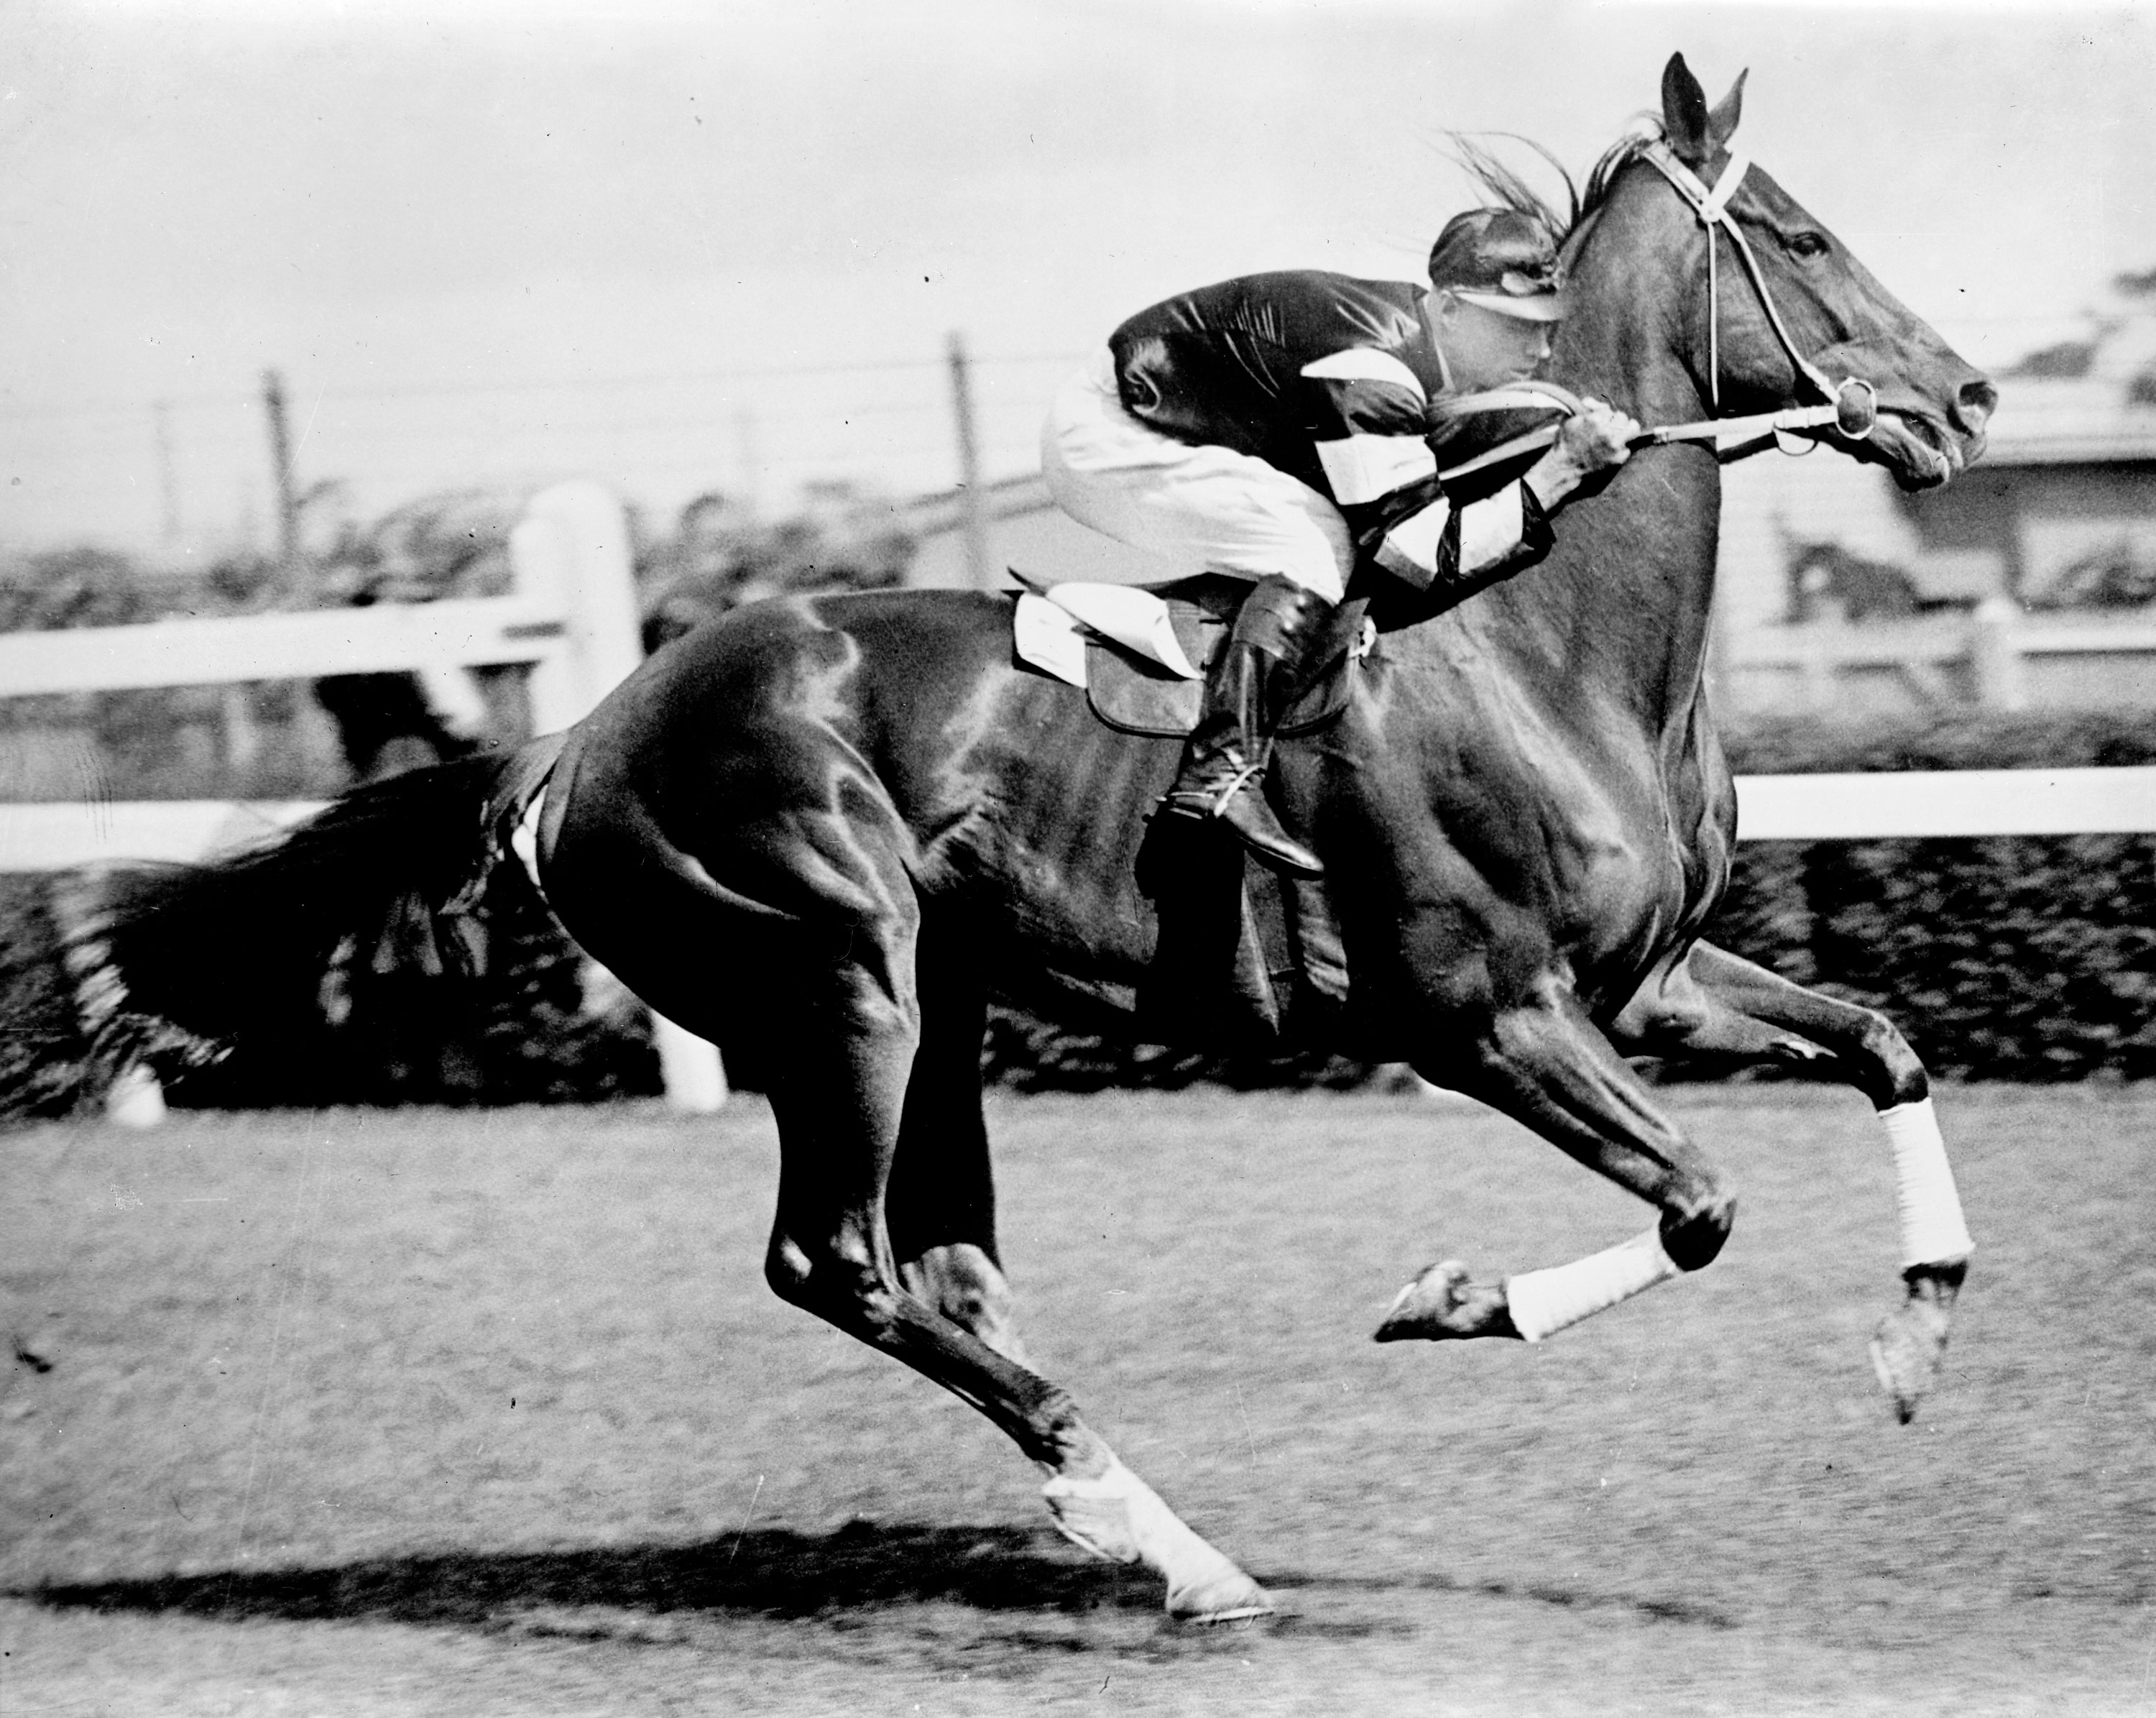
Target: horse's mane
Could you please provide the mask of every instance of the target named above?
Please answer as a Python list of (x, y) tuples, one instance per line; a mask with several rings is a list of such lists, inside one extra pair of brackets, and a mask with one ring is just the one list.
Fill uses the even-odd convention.
[[(1664, 136), (1661, 119), (1644, 113), (1592, 164), (1583, 190), (1551, 151), (1531, 139), (1510, 133), (1447, 134), (1453, 160), (1495, 204), (1527, 216), (1544, 229), (1562, 255), (1574, 240), (1583, 238), (1610, 193), (1618, 174), (1645, 148)], [(1478, 136), (1505, 137), (1534, 152), (1553, 170), (1564, 186), (1563, 208), (1537, 191), (1517, 170), (1479, 140)]]

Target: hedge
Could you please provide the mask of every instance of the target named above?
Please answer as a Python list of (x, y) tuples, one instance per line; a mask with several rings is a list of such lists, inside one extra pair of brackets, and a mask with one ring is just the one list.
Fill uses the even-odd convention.
[[(2156, 836), (2121, 835), (1743, 845), (1729, 897), (1709, 936), (1793, 979), (1887, 1011), (1935, 1074), (1969, 1078), (2049, 1080), (2156, 1076)], [(1743, 734), (1730, 747), (1736, 769), (1751, 774), (2131, 766), (2156, 764), (2156, 717), (2029, 715), (1952, 718), (1921, 726), (1794, 726)]]
[[(2156, 1076), (2156, 836), (2103, 836), (1750, 844), (1740, 847), (1729, 896), (1709, 935), (1799, 982), (1887, 1010), (1938, 1075), (2023, 1081)], [(581, 1101), (658, 1090), (657, 1063), (639, 1013), (618, 996), (594, 1012), (583, 994), (583, 968), (514, 867), (485, 904), (493, 957), (484, 976), (431, 975), (396, 961), (354, 957), (310, 996), (293, 999), (289, 1031), (174, 1083), (173, 1101), (236, 1107), (267, 1103)], [(2156, 764), (2156, 716), (1969, 716), (1917, 726), (1784, 725), (1732, 736), (1729, 750), (1739, 774)], [(983, 1046), (984, 1075), (1026, 1091), (1219, 1083), (1240, 1087), (1360, 1084), (1382, 1072), (1337, 1057), (1228, 1057), (1127, 1044), (998, 1009)], [(54, 1113), (96, 1087), (99, 1056), (80, 1040), (41, 880), (17, 878), (0, 895), (1, 1112)], [(736, 1084), (763, 1083), (752, 1047), (726, 1046)]]

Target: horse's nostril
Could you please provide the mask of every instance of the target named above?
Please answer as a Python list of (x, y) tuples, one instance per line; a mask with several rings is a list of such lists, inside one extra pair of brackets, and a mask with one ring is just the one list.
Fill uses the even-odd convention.
[(1964, 384), (1957, 393), (1953, 415), (1958, 428), (1969, 434), (1981, 434), (1997, 405), (1997, 388), (1987, 380), (1979, 378)]

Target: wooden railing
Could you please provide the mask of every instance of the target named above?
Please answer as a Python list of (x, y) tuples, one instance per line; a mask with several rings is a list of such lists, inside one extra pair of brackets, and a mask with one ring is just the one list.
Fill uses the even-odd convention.
[[(1840, 679), (1851, 671), (1899, 670), (1930, 702), (1974, 702), (1984, 707), (2011, 711), (2030, 707), (2032, 668), (2071, 658), (2146, 658), (2150, 680), (2148, 702), (2156, 705), (2156, 619), (2126, 615), (2115, 619), (2084, 615), (2025, 613), (2008, 599), (1994, 597), (1967, 614), (1823, 621), (1748, 630), (1727, 640), (1719, 663), (1725, 674), (1777, 671), (1795, 676), (1802, 690), (1801, 702), (1815, 708), (1832, 708)], [(1949, 671), (1965, 676), (1966, 690), (1948, 684)]]

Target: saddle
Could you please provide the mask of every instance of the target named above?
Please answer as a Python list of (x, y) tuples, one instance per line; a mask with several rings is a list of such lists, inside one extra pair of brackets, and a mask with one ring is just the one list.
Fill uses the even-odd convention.
[[(1084, 687), (1095, 717), (1118, 732), (1160, 738), (1183, 738), (1199, 720), (1204, 674), (1224, 640), (1250, 584), (1224, 574), (1205, 574), (1154, 587), (1053, 584), (1012, 568), (1024, 589), (1014, 617), (1014, 658), (1020, 665)], [(1315, 733), (1337, 719), (1348, 701), (1354, 665), (1368, 651), (1368, 600), (1357, 599), (1338, 605), (1310, 655), (1311, 671), (1276, 728), (1279, 738), (1293, 738)]]
[[(1205, 1023), (1223, 1045), (1265, 1044), (1281, 1051), (1309, 1040), (1345, 1000), (1349, 980), (1338, 925), (1322, 879), (1286, 877), (1253, 860), (1231, 832), (1192, 819), (1153, 817), (1137, 859), (1137, 882), (1158, 915), (1157, 949), (1136, 998), (1140, 1031), (1153, 1027), (1165, 1041), (1190, 1042), (1193, 1021)], [(1249, 584), (1214, 574), (1152, 588), (1048, 586), (1013, 569), (1024, 587), (1014, 621), (1014, 657), (1022, 665), (1084, 688), (1095, 718), (1120, 733), (1168, 740), (1188, 737), (1199, 718), (1203, 673), (1224, 641)], [(1284, 741), (1315, 733), (1337, 722), (1347, 706), (1357, 665), (1371, 647), (1366, 600), (1340, 604), (1311, 655), (1312, 669), (1276, 730)]]

